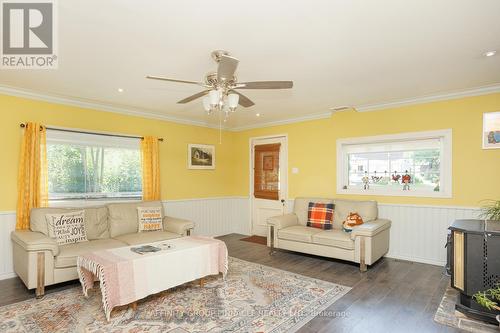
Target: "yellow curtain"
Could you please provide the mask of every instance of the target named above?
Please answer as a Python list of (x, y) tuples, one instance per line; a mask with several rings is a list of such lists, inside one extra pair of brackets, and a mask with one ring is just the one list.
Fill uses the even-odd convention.
[(21, 230), (29, 229), (30, 225), (30, 212), (32, 208), (45, 207), (48, 205), (48, 175), (46, 149), (46, 128), (38, 123), (27, 123), (25, 129), (21, 147), (18, 180), (18, 192), (16, 229)]
[(143, 200), (161, 200), (160, 187), (160, 176), (159, 153), (159, 141), (157, 137), (150, 136), (146, 136), (141, 141), (142, 170), (142, 182)]

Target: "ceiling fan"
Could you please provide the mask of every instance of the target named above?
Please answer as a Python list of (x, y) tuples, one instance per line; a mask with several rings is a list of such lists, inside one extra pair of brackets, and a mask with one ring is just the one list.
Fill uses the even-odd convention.
[(203, 103), (205, 109), (209, 114), (213, 111), (224, 111), (226, 120), (230, 112), (234, 112), (238, 104), (246, 108), (256, 104), (247, 97), (236, 90), (243, 89), (289, 89), (293, 87), (293, 81), (268, 81), (238, 82), (235, 74), (239, 60), (233, 57), (226, 51), (218, 50), (212, 52), (212, 57), (218, 65), (217, 72), (209, 72), (205, 77), (203, 82), (191, 81), (149, 75), (145, 78), (165, 81), (198, 85), (207, 89), (176, 102), (183, 105), (204, 96)]

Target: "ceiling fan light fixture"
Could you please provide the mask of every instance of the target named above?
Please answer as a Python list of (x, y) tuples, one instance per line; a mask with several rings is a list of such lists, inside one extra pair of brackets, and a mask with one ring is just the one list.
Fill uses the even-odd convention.
[(212, 108), (215, 108), (218, 104), (219, 106), (220, 98), (220, 94), (218, 90), (211, 90), (209, 93), (209, 103)]
[(239, 101), (239, 95), (234, 93), (230, 93), (227, 98), (227, 102), (229, 109), (233, 112), (235, 111), (238, 105)]
[(203, 99), (203, 106), (206, 112), (209, 112), (211, 109), (210, 100), (208, 96), (205, 96)]

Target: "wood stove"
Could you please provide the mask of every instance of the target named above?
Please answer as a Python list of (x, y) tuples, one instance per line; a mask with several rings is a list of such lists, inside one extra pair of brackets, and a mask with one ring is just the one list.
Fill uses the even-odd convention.
[(448, 263), (451, 273), (451, 286), (460, 291), (460, 297), (459, 301), (456, 305), (456, 310), (460, 311), (468, 316), (489, 322), (493, 324), (498, 324), (495, 317), (498, 313), (493, 311), (489, 311), (475, 302), (472, 297), (476, 292), (495, 287), (500, 281), (500, 221), (466, 220), (457, 220), (448, 228), (451, 232), (448, 246), (451, 246), (451, 251), (448, 258)]

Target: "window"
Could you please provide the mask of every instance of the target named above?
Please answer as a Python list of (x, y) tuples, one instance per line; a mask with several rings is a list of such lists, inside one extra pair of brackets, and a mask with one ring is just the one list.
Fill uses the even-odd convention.
[(366, 194), (404, 196), (451, 197), (451, 129), (442, 131), (422, 132), (393, 135), (337, 140), (337, 193)]
[(48, 129), (47, 134), (47, 149), (49, 192), (49, 200), (102, 199), (133, 198), (139, 200), (142, 196), (142, 172), (139, 139), (117, 137), (94, 134), (79, 133)]

